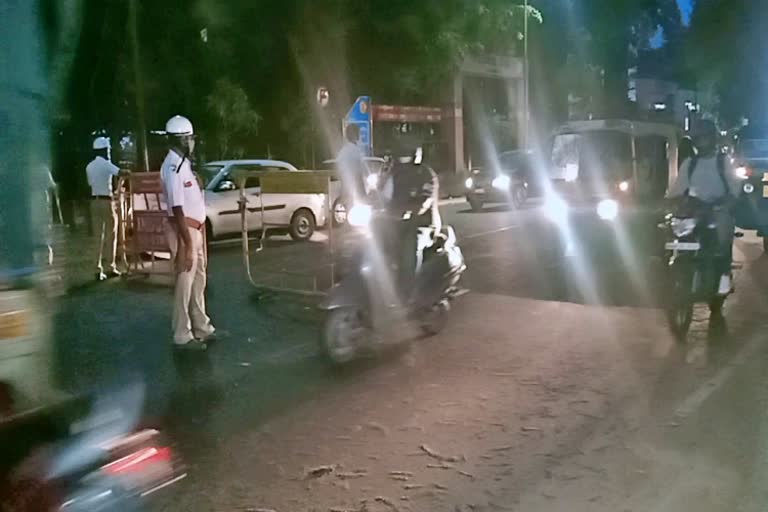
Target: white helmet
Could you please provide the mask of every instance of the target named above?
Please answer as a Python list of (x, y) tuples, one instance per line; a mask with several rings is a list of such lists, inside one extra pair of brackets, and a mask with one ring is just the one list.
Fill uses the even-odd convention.
[(169, 119), (166, 124), (165, 130), (167, 135), (182, 136), (189, 136), (194, 134), (192, 123), (185, 117), (177, 115)]
[(94, 150), (100, 150), (109, 149), (110, 147), (110, 140), (106, 137), (97, 137), (93, 142), (92, 146)]

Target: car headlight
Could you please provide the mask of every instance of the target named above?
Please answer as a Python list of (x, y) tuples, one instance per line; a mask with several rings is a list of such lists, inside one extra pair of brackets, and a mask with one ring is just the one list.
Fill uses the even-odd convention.
[(379, 175), (375, 173), (370, 173), (366, 178), (366, 183), (367, 187), (371, 190), (375, 190), (378, 186), (379, 182)]
[(470, 177), (465, 180), (465, 186), (468, 190), (469, 189), (473, 188), (474, 184), (473, 178)]
[(556, 195), (552, 194), (546, 198), (543, 208), (544, 213), (548, 219), (555, 223), (562, 223), (567, 219), (568, 213), (568, 205), (563, 199)]
[(670, 226), (672, 231), (675, 236), (679, 238), (687, 236), (691, 234), (694, 230), (697, 224), (696, 219), (692, 218), (672, 218), (670, 222)]
[(596, 209), (598, 215), (601, 219), (606, 220), (613, 220), (617, 217), (619, 210), (619, 206), (618, 202), (612, 199), (604, 199), (599, 202)]
[(354, 227), (367, 227), (369, 224), (373, 214), (372, 207), (366, 204), (355, 204), (349, 211), (347, 218), (348, 224)]
[(505, 175), (500, 175), (493, 179), (491, 185), (495, 188), (499, 190), (508, 190), (510, 185), (511, 181), (510, 177)]
[(739, 179), (745, 180), (749, 178), (750, 173), (748, 168), (745, 166), (739, 166), (734, 170), (735, 176)]

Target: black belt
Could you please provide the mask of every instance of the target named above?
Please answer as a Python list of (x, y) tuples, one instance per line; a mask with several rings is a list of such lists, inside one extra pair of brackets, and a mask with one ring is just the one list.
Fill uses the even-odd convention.
[(100, 199), (111, 200), (112, 198), (111, 196), (105, 195), (96, 195), (92, 196), (92, 199)]

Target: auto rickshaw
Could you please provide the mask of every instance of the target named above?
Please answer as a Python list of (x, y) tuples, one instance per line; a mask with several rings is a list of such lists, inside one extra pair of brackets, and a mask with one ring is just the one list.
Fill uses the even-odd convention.
[(587, 256), (617, 256), (626, 263), (642, 261), (642, 256), (652, 256), (659, 246), (658, 218), (666, 193), (678, 174), (678, 146), (680, 133), (675, 126), (660, 123), (625, 120), (589, 120), (566, 123), (554, 131), (545, 152), (548, 157), (549, 184), (544, 194), (544, 213), (557, 228), (564, 254), (578, 253)]

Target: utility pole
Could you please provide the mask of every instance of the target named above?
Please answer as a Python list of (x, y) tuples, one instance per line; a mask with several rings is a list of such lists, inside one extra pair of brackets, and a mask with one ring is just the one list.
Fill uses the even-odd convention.
[(524, 106), (524, 122), (523, 145), (526, 150), (529, 146), (529, 68), (528, 45), (528, 0), (524, 0), (524, 86)]
[(137, 111), (137, 149), (136, 155), (138, 167), (143, 171), (149, 171), (149, 167), (147, 145), (147, 135), (145, 119), (145, 112), (143, 82), (143, 76), (140, 61), (140, 54), (137, 23), (137, 0), (129, 0), (128, 6), (129, 10), (129, 35), (131, 43), (133, 71), (134, 77), (136, 107)]

